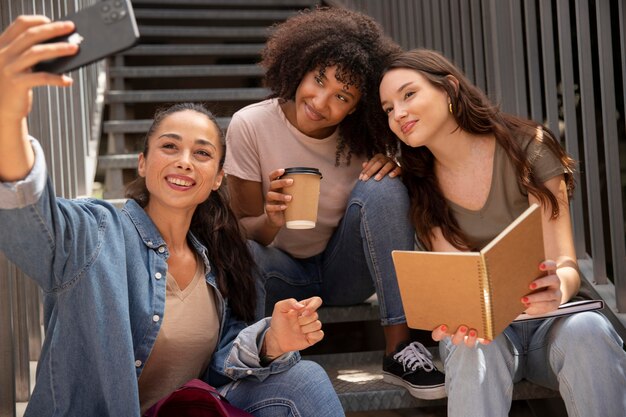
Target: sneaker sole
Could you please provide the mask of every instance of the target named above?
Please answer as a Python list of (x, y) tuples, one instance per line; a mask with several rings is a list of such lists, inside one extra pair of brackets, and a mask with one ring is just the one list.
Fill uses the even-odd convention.
[(445, 385), (443, 384), (426, 388), (412, 385), (403, 379), (393, 374), (389, 373), (383, 371), (383, 381), (393, 385), (400, 386), (406, 388), (413, 397), (425, 400), (433, 400), (446, 398)]

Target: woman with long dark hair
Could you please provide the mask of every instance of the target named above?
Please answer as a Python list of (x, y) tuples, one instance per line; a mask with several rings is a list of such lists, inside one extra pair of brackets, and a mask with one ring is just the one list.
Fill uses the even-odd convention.
[[(548, 274), (530, 283), (527, 295), (520, 300), (520, 309), (532, 315), (553, 311), (577, 295), (581, 280), (576, 261), (568, 203), (573, 186), (574, 162), (562, 149), (556, 137), (546, 128), (535, 122), (502, 112), (448, 60), (435, 51), (420, 49), (399, 54), (391, 60), (385, 71), (379, 88), (381, 104), (391, 130), (386, 132), (392, 142), (400, 140), (400, 163), (411, 200), (410, 216), (415, 227), (418, 246), (424, 251), (464, 251), (481, 249), (534, 202), (541, 207), (546, 258), (541, 267)], [(443, 323), (432, 331), (433, 340), (440, 341), (440, 352), (444, 363), (449, 416), (507, 416), (510, 407), (514, 382), (523, 378), (560, 391), (570, 416), (626, 416), (626, 357), (621, 339), (604, 316), (596, 312), (584, 312), (575, 315), (510, 324), (494, 341), (478, 340), (476, 330), (463, 325), (454, 330)], [(580, 343), (583, 338), (591, 342)]]
[(315, 363), (299, 360), (298, 351), (320, 341), (323, 335), (316, 311), (322, 302), (318, 297), (277, 301), (272, 316), (247, 326), (254, 316), (255, 284), (252, 272), (253, 262), (236, 220), (221, 192), (225, 147), (223, 135), (212, 114), (199, 104), (178, 104), (157, 113), (138, 160), (139, 179), (128, 189), (129, 200), (120, 211), (107, 202), (93, 199), (71, 200), (56, 198), (47, 177), (43, 150), (36, 140), (28, 136), (26, 119), (32, 104), (33, 86), (70, 86), (69, 77), (31, 71), (36, 62), (76, 53), (77, 47), (68, 43), (40, 43), (73, 30), (72, 22), (51, 23), (43, 16), (21, 16), (0, 35), (0, 249), (43, 289), (46, 336), (39, 362), (36, 385), (26, 411), (26, 416), (140, 416), (160, 399), (192, 379), (199, 378), (219, 389), (231, 403), (257, 416), (343, 416), (343, 410), (324, 370)]

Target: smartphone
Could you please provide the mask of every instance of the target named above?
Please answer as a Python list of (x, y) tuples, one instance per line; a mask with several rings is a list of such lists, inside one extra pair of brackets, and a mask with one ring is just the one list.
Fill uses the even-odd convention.
[(129, 48), (133, 46), (139, 39), (139, 32), (130, 0), (103, 0), (92, 6), (82, 9), (59, 20), (65, 21), (70, 20), (75, 23), (75, 31), (70, 34), (48, 40), (46, 43), (59, 42), (67, 42), (79, 44), (79, 51), (74, 55), (40, 62), (34, 66), (33, 71), (43, 71), (58, 74), (66, 73)]

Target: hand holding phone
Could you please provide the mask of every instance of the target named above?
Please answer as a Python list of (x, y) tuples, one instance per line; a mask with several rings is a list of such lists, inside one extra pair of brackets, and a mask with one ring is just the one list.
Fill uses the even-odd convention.
[(79, 45), (79, 51), (75, 55), (41, 62), (33, 67), (33, 71), (37, 72), (41, 71), (59, 74), (71, 71), (93, 62), (129, 48), (135, 44), (139, 38), (139, 32), (130, 0), (103, 0), (92, 6), (83, 9), (75, 13), (66, 16), (60, 20), (69, 20), (75, 23), (75, 31), (68, 35), (51, 39), (46, 43), (59, 42), (67, 42)]

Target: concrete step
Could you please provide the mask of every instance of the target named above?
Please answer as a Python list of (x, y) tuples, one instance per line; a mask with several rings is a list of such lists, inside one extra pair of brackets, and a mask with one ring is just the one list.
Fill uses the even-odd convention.
[(188, 6), (200, 6), (223, 7), (272, 7), (276, 8), (280, 7), (299, 8), (311, 7), (321, 2), (313, 0), (132, 0), (133, 6), (143, 5)]
[[(146, 133), (152, 123), (152, 119), (142, 119), (138, 120), (117, 120), (104, 122), (103, 127), (104, 133)], [(222, 129), (226, 129), (230, 121), (230, 117), (218, 117), (216, 119), (219, 125)]]
[(248, 44), (187, 44), (165, 45), (138, 45), (124, 52), (124, 56), (202, 56), (239, 57), (258, 56), (261, 50), (264, 45), (260, 43), (252, 43)]
[(188, 65), (166, 66), (136, 66), (114, 67), (110, 68), (109, 73), (111, 77), (133, 78), (146, 77), (220, 77), (229, 76), (233, 77), (242, 76), (247, 76), (262, 77), (264, 73), (264, 69), (257, 65), (250, 64), (248, 65)]
[(215, 101), (261, 101), (269, 95), (270, 90), (266, 88), (214, 88), (216, 89), (176, 90), (139, 90), (131, 91), (113, 90), (108, 92), (105, 97), (106, 103), (135, 103), (142, 102), (146, 103), (153, 102)]
[[(307, 355), (305, 350), (303, 354), (303, 359), (312, 360), (320, 364), (327, 372), (346, 412), (399, 409), (404, 408), (420, 408), (446, 405), (446, 399), (434, 400), (422, 400), (412, 397), (405, 388), (389, 384), (383, 381), (382, 368), (382, 361), (383, 351), (377, 351), (316, 355)], [(559, 397), (559, 393), (523, 380), (515, 384), (513, 394), (513, 400), (534, 400)], [(430, 348), (435, 357), (435, 364), (442, 369), (436, 348)]]
[(157, 26), (139, 25), (139, 31), (140, 35), (144, 40), (147, 38), (211, 38), (228, 40), (249, 39), (257, 39), (263, 42), (267, 37), (269, 33), (269, 28), (265, 27), (246, 27), (242, 26), (232, 27), (219, 27), (215, 26), (197, 27), (169, 26)]
[(216, 20), (221, 22), (233, 20), (244, 21), (280, 21), (285, 20), (296, 13), (296, 11), (290, 10), (268, 10), (234, 9), (205, 9), (201, 10), (193, 9), (136, 9), (134, 13), (137, 19), (146, 19), (191, 20), (201, 20), (205, 21)]

